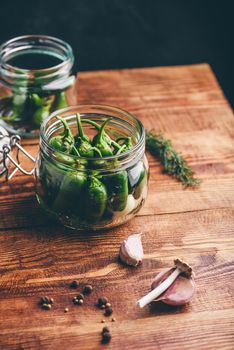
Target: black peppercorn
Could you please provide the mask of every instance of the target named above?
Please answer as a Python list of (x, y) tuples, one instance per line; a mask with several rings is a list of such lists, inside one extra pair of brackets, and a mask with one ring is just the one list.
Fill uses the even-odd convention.
[(40, 303), (42, 305), (47, 303), (46, 299), (44, 298), (46, 297), (41, 297), (40, 300), (39, 304)]
[(106, 332), (110, 332), (110, 330), (106, 325), (104, 328), (103, 326), (102, 333), (102, 334)]
[(77, 280), (75, 280), (70, 283), (70, 288), (76, 289), (77, 287), (78, 289), (79, 283)]
[(111, 339), (111, 335), (110, 332), (106, 332), (102, 333), (102, 343), (104, 344), (109, 343)]
[(79, 299), (76, 297), (74, 297), (73, 300), (74, 305), (82, 305), (84, 301), (83, 299)]
[(105, 314), (104, 312), (105, 316), (110, 316), (113, 312), (112, 308), (108, 307), (105, 309)]
[(41, 296), (39, 303), (39, 304), (43, 306), (44, 305), (50, 305), (54, 303), (54, 299), (52, 298), (50, 298), (46, 296), (42, 297)]
[(87, 295), (91, 293), (93, 288), (91, 285), (85, 285), (84, 290), (83, 288), (83, 293)]
[(103, 298), (99, 298), (98, 301), (97, 306), (100, 308), (102, 308), (103, 304), (105, 306), (108, 301), (104, 296)]
[(78, 300), (75, 296), (73, 299), (73, 302), (75, 305), (78, 304)]
[(50, 310), (51, 309), (51, 305), (49, 304), (42, 304), (42, 308), (46, 310)]
[(78, 293), (76, 297), (79, 301), (80, 300), (82, 299), (83, 300), (84, 299), (84, 295), (82, 293)]

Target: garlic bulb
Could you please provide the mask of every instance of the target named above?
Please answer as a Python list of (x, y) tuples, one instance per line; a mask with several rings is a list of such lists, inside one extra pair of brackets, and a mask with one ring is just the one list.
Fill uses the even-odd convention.
[(119, 255), (121, 260), (128, 265), (132, 266), (136, 266), (140, 264), (142, 262), (144, 254), (141, 239), (141, 234), (133, 234), (123, 241), (121, 245)]

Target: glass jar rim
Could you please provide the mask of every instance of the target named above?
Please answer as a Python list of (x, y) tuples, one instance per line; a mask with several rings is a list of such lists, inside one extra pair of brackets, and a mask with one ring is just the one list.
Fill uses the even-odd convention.
[[(129, 117), (136, 123), (139, 128), (140, 138), (132, 148), (122, 153), (111, 156), (97, 157), (83, 157), (75, 155), (69, 155), (72, 159), (76, 160), (78, 159), (86, 161), (87, 160), (92, 161), (109, 160), (109, 161), (113, 160), (127, 157), (132, 154), (136, 152), (141, 150), (145, 145), (145, 130), (143, 125), (140, 120), (133, 115), (127, 111), (111, 105), (101, 104), (81, 104), (78, 105), (67, 107), (53, 112), (50, 116), (45, 119), (41, 125), (40, 130), (40, 139), (45, 146), (52, 152), (58, 152), (59, 154), (67, 156), (68, 154), (64, 152), (56, 150), (55, 148), (50, 145), (49, 140), (46, 136), (46, 127), (50, 120), (55, 117), (63, 113), (71, 111), (71, 116), (78, 112), (79, 109), (102, 109), (108, 112), (114, 111), (115, 112), (120, 113)], [(76, 112), (73, 111), (76, 110)]]
[[(74, 62), (74, 57), (72, 47), (66, 42), (58, 38), (52, 36), (42, 35), (23, 35), (11, 39), (7, 41), (0, 45), (0, 64), (1, 78), (5, 83), (10, 85), (12, 79), (18, 78), (28, 80), (37, 79), (37, 74), (39, 74), (38, 80), (43, 81), (43, 78), (47, 80), (60, 77), (70, 73), (72, 67)], [(11, 64), (7, 61), (20, 51), (25, 51), (31, 48), (35, 48), (34, 44), (41, 48), (41, 50), (48, 50), (48, 52), (54, 52), (54, 57), (56, 52), (60, 52), (61, 63), (56, 64), (46, 68), (38, 69), (31, 69), (21, 68)]]

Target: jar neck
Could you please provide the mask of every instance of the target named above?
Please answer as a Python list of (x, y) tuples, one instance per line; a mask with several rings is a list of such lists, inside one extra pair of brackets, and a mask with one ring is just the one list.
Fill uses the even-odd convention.
[[(94, 170), (95, 168), (100, 171), (107, 172), (116, 171), (116, 168), (121, 169), (125, 169), (135, 164), (144, 157), (145, 151), (145, 133), (144, 128), (140, 121), (129, 113), (115, 107), (100, 105), (81, 105), (77, 106), (72, 106), (60, 111), (59, 116), (65, 119), (74, 135), (76, 134), (76, 113), (80, 113), (81, 119), (90, 119), (102, 123), (106, 118), (111, 117), (111, 121), (108, 125), (110, 129), (106, 129), (107, 133), (114, 129), (119, 136), (123, 131), (125, 136), (131, 136), (133, 143), (133, 147), (129, 150), (118, 155), (98, 158), (87, 158), (68, 155), (78, 163), (76, 164), (86, 165), (84, 170)], [(60, 155), (67, 155), (54, 149), (50, 146), (49, 141), (52, 136), (60, 134), (63, 130), (63, 126), (60, 120), (56, 120), (57, 112), (55, 112), (41, 125), (40, 136), (40, 151), (50, 160), (61, 163), (65, 167), (69, 168), (69, 165), (62, 163)], [(73, 172), (75, 167), (70, 167)]]
[[(0, 46), (0, 77), (1, 81), (6, 87), (23, 90), (50, 90), (63, 89), (71, 84), (69, 80), (74, 61), (74, 58), (72, 50), (69, 44), (59, 39), (53, 37), (38, 35), (29, 35), (15, 38), (6, 42)], [(56, 59), (56, 64), (48, 67), (44, 67), (41, 69), (37, 69), (37, 67), (30, 69), (18, 67), (10, 62), (17, 58), (26, 58), (26, 56), (32, 55), (38, 59), (43, 58), (52, 58)]]

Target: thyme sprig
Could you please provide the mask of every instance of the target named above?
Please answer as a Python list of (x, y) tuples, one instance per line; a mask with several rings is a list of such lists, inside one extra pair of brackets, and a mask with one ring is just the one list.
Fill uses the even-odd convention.
[(165, 138), (162, 134), (157, 134), (154, 130), (146, 132), (146, 147), (149, 152), (160, 160), (164, 168), (165, 173), (174, 176), (178, 180), (186, 187), (191, 187), (199, 185), (202, 180), (195, 178), (195, 173), (191, 167), (183, 157), (182, 155), (176, 152), (172, 145), (171, 141)]

